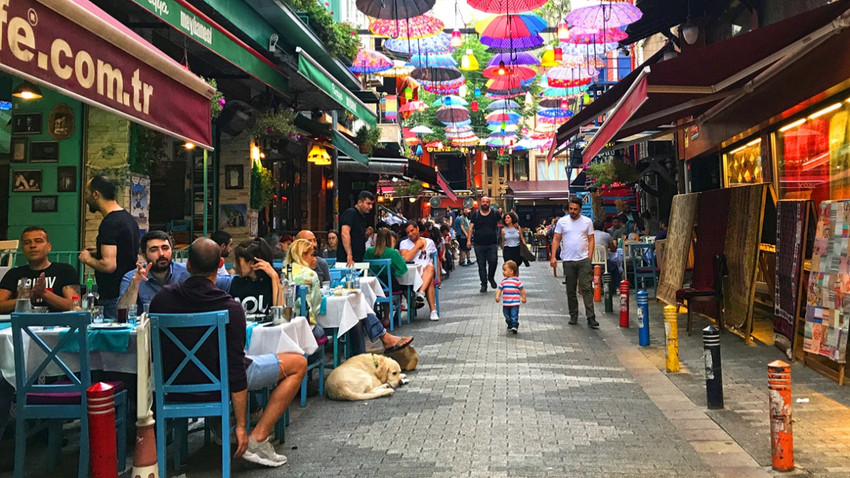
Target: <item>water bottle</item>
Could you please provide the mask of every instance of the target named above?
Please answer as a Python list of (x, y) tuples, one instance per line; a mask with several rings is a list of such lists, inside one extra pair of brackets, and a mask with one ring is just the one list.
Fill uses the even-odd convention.
[(90, 284), (87, 288), (86, 301), (86, 305), (85, 310), (93, 311), (96, 306), (97, 296), (96, 285)]
[(31, 287), (25, 278), (20, 278), (17, 289), (16, 303), (15, 312), (22, 313), (28, 313), (32, 312), (31, 297)]
[(80, 311), (84, 309), (81, 306), (81, 301), (79, 296), (75, 295), (72, 298), (72, 306), (71, 310), (74, 311)]

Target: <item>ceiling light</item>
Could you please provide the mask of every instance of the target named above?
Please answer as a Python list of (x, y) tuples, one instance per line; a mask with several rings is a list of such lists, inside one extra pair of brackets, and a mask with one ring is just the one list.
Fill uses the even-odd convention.
[(779, 129), (780, 132), (784, 132), (791, 129), (795, 128), (805, 123), (807, 119), (803, 118), (784, 126)]
[(808, 119), (813, 119), (826, 114), (837, 109), (841, 107), (841, 103), (836, 103), (834, 104), (829, 106), (808, 116)]
[(12, 91), (12, 96), (18, 98), (25, 100), (29, 100), (38, 99), (42, 98), (42, 94), (39, 87), (27, 81), (24, 81), (16, 88)]

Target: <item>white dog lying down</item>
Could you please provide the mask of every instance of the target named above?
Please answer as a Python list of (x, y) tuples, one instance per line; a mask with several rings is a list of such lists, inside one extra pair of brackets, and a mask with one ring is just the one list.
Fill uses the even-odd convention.
[(399, 364), (394, 360), (386, 356), (373, 354), (361, 354), (350, 358), (338, 366), (327, 378), (325, 384), (328, 397), (334, 400), (365, 400), (392, 395), (395, 388), (399, 386), (406, 377), (401, 371)]

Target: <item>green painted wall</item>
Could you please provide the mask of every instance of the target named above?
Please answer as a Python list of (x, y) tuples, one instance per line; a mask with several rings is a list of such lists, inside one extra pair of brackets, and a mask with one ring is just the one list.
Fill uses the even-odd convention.
[[(13, 98), (13, 120), (15, 115), (41, 113), (41, 133), (33, 134), (24, 134), (12, 133), (12, 138), (26, 138), (28, 142), (25, 162), (11, 162), (10, 172), (11, 182), (8, 205), (9, 215), (8, 238), (13, 239), (19, 238), (22, 230), (31, 225), (40, 225), (48, 231), (54, 251), (72, 251), (81, 249), (79, 243), (81, 191), (80, 183), (82, 140), (84, 125), (82, 103), (42, 87), (43, 98), (26, 101)], [(69, 139), (57, 140), (48, 133), (48, 122), (52, 108), (61, 103), (70, 107), (74, 117), (74, 131)], [(31, 150), (33, 142), (41, 141), (59, 141), (59, 162), (31, 162)], [(15, 192), (16, 171), (37, 170), (42, 174), (41, 192)], [(76, 192), (57, 192), (58, 166), (75, 166)], [(51, 196), (58, 195), (57, 212), (32, 213), (32, 201), (34, 196)], [(23, 257), (19, 255), (18, 264), (24, 263)], [(13, 88), (19, 84), (19, 80), (15, 79)]]

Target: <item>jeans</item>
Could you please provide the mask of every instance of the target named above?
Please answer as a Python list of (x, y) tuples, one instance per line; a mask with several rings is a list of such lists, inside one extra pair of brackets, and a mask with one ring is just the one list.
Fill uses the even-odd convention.
[(474, 249), (478, 266), (480, 280), (481, 286), (487, 286), (489, 282), (494, 282), (495, 274), (497, 266), (498, 254), (498, 244), (493, 244), (491, 245), (474, 245)]
[(517, 328), (519, 324), (518, 319), (519, 306), (503, 306), (503, 313), (508, 327), (513, 328)]
[(116, 297), (109, 299), (98, 299), (97, 305), (104, 306), (104, 317), (111, 319), (117, 319), (117, 304), (120, 298)]
[(364, 330), (372, 342), (382, 337), (387, 332), (376, 315), (370, 313), (356, 326), (349, 330), (348, 334), (348, 338), (351, 342), (351, 347), (352, 355), (358, 355), (366, 352)]
[(582, 295), (585, 308), (585, 314), (588, 321), (595, 318), (592, 283), (592, 266), (590, 258), (586, 258), (578, 261), (563, 261), (566, 278), (566, 291), (568, 302), (568, 307), (571, 320), (578, 320), (578, 313), (577, 286), (581, 288)]

